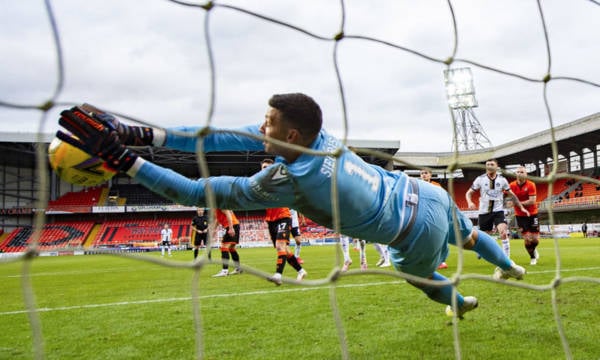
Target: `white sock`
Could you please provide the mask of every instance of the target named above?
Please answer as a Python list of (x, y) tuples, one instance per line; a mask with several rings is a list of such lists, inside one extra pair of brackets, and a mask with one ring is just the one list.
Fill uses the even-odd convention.
[(361, 264), (364, 263), (366, 263), (366, 241), (364, 240), (359, 240), (360, 250), (360, 260)]
[(506, 238), (501, 240), (503, 250), (506, 256), (510, 258), (510, 239)]
[(345, 262), (351, 261), (350, 254), (349, 255), (350, 238), (345, 236), (341, 236), (340, 239), (340, 243), (342, 250)]
[(295, 250), (294, 254), (296, 258), (299, 258), (300, 256), (301, 244), (296, 244), (295, 249)]

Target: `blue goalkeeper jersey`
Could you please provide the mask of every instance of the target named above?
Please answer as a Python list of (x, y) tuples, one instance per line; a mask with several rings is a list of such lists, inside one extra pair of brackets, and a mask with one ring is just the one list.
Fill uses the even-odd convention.
[[(403, 173), (387, 171), (380, 167), (367, 163), (341, 143), (338, 139), (321, 130), (310, 149), (323, 152), (333, 152), (341, 147), (340, 157), (303, 154), (290, 164), (280, 157), (276, 158), (275, 164), (249, 177), (220, 176), (193, 180), (149, 162), (144, 162), (135, 176), (136, 180), (148, 188), (180, 204), (195, 206), (207, 206), (208, 186), (215, 196), (218, 209), (247, 210), (280, 207), (290, 207), (298, 210), (314, 221), (334, 230), (334, 199), (339, 209), (340, 230), (343, 234), (373, 242), (388, 243), (397, 237), (407, 225), (410, 213), (417, 210), (404, 204), (409, 196), (409, 177)], [(262, 141), (243, 135), (223, 131), (212, 133), (203, 140), (204, 152), (224, 151), (265, 150)], [(196, 137), (183, 136), (177, 132), (194, 133), (200, 129), (180, 127), (167, 132), (165, 147), (195, 153), (198, 140)], [(237, 130), (241, 132), (261, 136), (258, 126), (250, 126)], [(337, 173), (337, 190), (335, 199), (332, 195), (334, 173)]]

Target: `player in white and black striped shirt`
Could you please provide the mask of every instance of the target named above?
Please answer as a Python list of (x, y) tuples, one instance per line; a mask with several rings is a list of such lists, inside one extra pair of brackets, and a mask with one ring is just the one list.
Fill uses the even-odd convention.
[(507, 257), (510, 257), (510, 244), (508, 234), (508, 226), (505, 218), (504, 209), (504, 195), (506, 194), (512, 197), (514, 205), (521, 208), (525, 212), (527, 212), (517, 197), (512, 191), (506, 178), (497, 172), (499, 168), (497, 159), (491, 159), (486, 161), (486, 173), (477, 177), (465, 195), (470, 210), (478, 209), (471, 197), (475, 191), (479, 191), (480, 195), (479, 202), (479, 210), (478, 223), (479, 229), (488, 233), (492, 232), (495, 225), (502, 243), (502, 247)]

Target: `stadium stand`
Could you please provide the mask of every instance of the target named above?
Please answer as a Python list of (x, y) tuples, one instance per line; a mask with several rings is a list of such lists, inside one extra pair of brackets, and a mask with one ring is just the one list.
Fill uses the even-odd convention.
[[(69, 248), (81, 248), (83, 244), (93, 227), (94, 222), (61, 222), (57, 223), (51, 223), (45, 224), (41, 232), (38, 245), (40, 251), (52, 251)], [(19, 252), (24, 251), (26, 247), (30, 245), (33, 239), (34, 231), (32, 227), (23, 227), (14, 230), (5, 240), (0, 246), (0, 252)]]
[(103, 203), (108, 191), (108, 186), (99, 186), (95, 187), (87, 188), (83, 190), (75, 192), (67, 192), (56, 200), (48, 202), (47, 211), (60, 211), (76, 213), (79, 212), (90, 212), (90, 207)]
[(241, 241), (254, 243), (259, 242), (271, 242), (270, 237), (268, 231), (267, 223), (264, 221), (264, 217), (259, 215), (251, 215), (247, 216), (240, 216), (240, 231)]
[(113, 185), (110, 191), (110, 195), (125, 199), (125, 203), (129, 205), (150, 205), (173, 204), (173, 202), (151, 191), (140, 185), (134, 184), (120, 184), (116, 185)]
[[(466, 200), (465, 195), (471, 185), (472, 181), (455, 180), (453, 184), (454, 188), (454, 200), (458, 207), (458, 208), (463, 210), (468, 209), (467, 201)], [(477, 191), (473, 196), (473, 200), (477, 203), (479, 199), (479, 194)], [(447, 185), (444, 189), (448, 190)]]
[(538, 183), (537, 185), (536, 183), (537, 196), (536, 198), (538, 203), (544, 201), (545, 201), (548, 196), (548, 184), (544, 183)]
[(100, 229), (92, 242), (92, 247), (111, 247), (136, 243), (157, 243), (160, 239), (160, 231), (165, 223), (169, 223), (173, 231), (173, 244), (178, 245), (183, 242), (189, 242), (189, 236), (191, 219), (187, 218), (171, 219), (167, 220), (161, 219), (118, 220), (110, 220), (103, 223)]
[(315, 240), (320, 239), (332, 238), (336, 236), (335, 232), (332, 230), (320, 225), (309, 219), (305, 217), (305, 224), (301, 226), (301, 230), (303, 238), (307, 241)]
[(20, 252), (25, 251), (27, 246), (27, 242), (33, 231), (32, 231), (31, 227), (21, 227), (12, 231), (6, 238), (2, 244), (0, 244), (0, 252)]
[(582, 185), (582, 189), (581, 191), (582, 197), (595, 196), (600, 195), (600, 186), (597, 185), (592, 183), (583, 183)]

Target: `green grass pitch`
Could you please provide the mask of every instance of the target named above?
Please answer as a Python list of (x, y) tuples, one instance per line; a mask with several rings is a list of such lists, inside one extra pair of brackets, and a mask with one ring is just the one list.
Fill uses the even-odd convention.
[[(204, 359), (339, 359), (343, 356), (331, 302), (332, 292), (342, 322), (350, 359), (455, 359), (453, 328), (441, 305), (431, 301), (388, 269), (386, 274), (363, 274), (359, 271), (340, 278), (334, 283), (309, 286), (286, 284), (278, 287), (250, 273), (224, 278), (211, 278), (221, 266), (209, 263), (199, 271), (198, 292), (204, 353)], [(198, 359), (192, 296), (195, 271), (188, 268), (167, 267), (153, 262), (114, 256), (88, 256), (38, 257), (28, 264), (44, 341), (43, 348), (46, 359)], [(553, 311), (551, 290), (535, 290), (467, 277), (459, 283), (462, 294), (478, 296), (480, 306), (458, 323), (462, 359), (565, 359), (565, 355)], [(569, 238), (558, 241), (563, 280), (556, 289), (557, 304), (565, 336), (574, 359), (600, 359), (600, 304), (600, 239)], [(2, 306), (0, 310), (0, 359), (34, 359), (32, 331), (23, 296), (24, 261), (0, 263)], [(547, 286), (557, 277), (554, 239), (543, 239), (539, 247), (541, 257), (537, 266), (531, 266), (521, 240), (512, 240), (512, 259), (526, 266), (529, 274), (519, 284)], [(336, 246), (304, 246), (302, 252), (309, 280), (325, 279), (336, 266)], [(270, 248), (239, 249), (243, 265), (269, 273), (275, 270), (275, 250)], [(465, 251), (464, 274), (492, 275), (493, 266)], [(192, 251), (175, 251), (166, 261), (176, 264), (191, 263)], [(450, 268), (440, 271), (448, 277), (455, 273), (457, 261), (456, 249), (451, 247)], [(375, 269), (376, 251), (369, 243), (366, 248), (371, 269)], [(294, 270), (288, 265), (283, 275), (294, 277)], [(358, 269), (358, 252), (353, 252), (354, 269)], [(150, 253), (145, 258), (160, 259), (160, 253)]]

